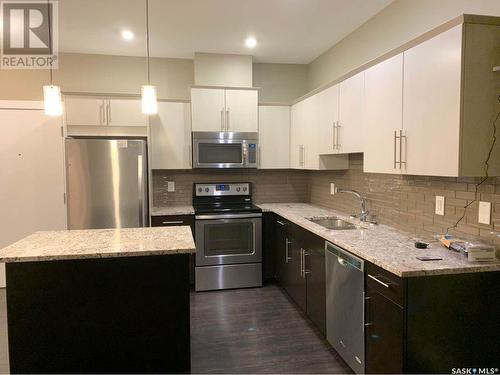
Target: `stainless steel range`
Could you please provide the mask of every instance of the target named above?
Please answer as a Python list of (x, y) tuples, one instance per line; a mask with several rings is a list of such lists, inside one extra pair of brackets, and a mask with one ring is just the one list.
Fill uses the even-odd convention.
[(262, 210), (252, 204), (251, 183), (195, 183), (193, 189), (193, 205), (195, 210), (196, 228), (196, 246), (195, 291), (201, 291), (262, 286)]

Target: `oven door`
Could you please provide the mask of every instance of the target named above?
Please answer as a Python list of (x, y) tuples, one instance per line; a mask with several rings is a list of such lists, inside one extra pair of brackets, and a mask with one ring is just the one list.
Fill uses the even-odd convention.
[(221, 214), (217, 215), (204, 215), (196, 216), (196, 266), (219, 265), (249, 263), (257, 263), (262, 261), (262, 241), (261, 214)]
[(221, 139), (193, 139), (193, 163), (194, 168), (245, 168), (245, 155), (246, 151), (244, 141), (236, 139), (219, 138)]

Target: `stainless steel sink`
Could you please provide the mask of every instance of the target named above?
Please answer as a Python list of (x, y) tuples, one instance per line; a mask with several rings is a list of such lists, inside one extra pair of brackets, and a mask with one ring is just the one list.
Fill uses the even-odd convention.
[(357, 229), (357, 226), (351, 223), (341, 219), (334, 217), (330, 217), (326, 218), (319, 218), (307, 219), (310, 221), (314, 223), (322, 226), (328, 229), (333, 230), (348, 230)]

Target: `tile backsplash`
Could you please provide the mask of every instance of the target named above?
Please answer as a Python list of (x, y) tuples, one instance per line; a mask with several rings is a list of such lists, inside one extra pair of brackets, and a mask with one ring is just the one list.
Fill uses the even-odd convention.
[[(350, 154), (349, 169), (345, 171), (324, 171), (310, 172), (308, 180), (308, 199), (310, 203), (359, 215), (360, 207), (359, 201), (354, 196), (343, 194), (330, 195), (330, 183), (334, 183), (339, 187), (358, 191), (367, 199), (368, 209), (377, 216), (377, 221), (425, 238), (430, 238), (434, 235), (444, 233), (448, 227), (452, 227), (464, 212), (464, 206), (475, 198), (475, 184), (481, 179), (477, 178), (461, 178), (397, 175), (368, 173), (363, 172), (363, 154)], [(478, 190), (478, 200), (467, 209), (466, 216), (452, 233), (457, 236), (461, 234), (492, 240), (500, 246), (500, 238), (490, 232), (500, 233), (500, 177), (490, 177)], [(478, 204), (479, 200), (492, 202), (491, 225), (478, 224)], [(445, 216), (435, 215), (435, 195), (445, 196)]]
[[(281, 202), (306, 202), (308, 198), (308, 190), (307, 173), (303, 171), (283, 170), (225, 170), (209, 169), (205, 170), (153, 170), (153, 206), (192, 205), (192, 190), (194, 182), (251, 182), (253, 187), (253, 195), (254, 201), (262, 203)], [(175, 192), (168, 192), (167, 181), (175, 181)]]
[[(153, 206), (192, 205), (192, 187), (194, 182), (252, 182), (254, 189), (254, 200), (261, 203), (282, 202), (308, 202), (317, 205), (339, 210), (349, 214), (359, 214), (360, 208), (359, 201), (353, 196), (346, 194), (330, 195), (330, 183), (334, 183), (339, 187), (359, 191), (367, 200), (369, 211), (376, 215), (376, 221), (428, 239), (434, 235), (443, 233), (461, 217), (464, 211), (463, 207), (475, 197), (475, 184), (480, 178), (459, 178), (363, 173), (363, 154), (350, 154), (349, 169), (345, 171), (256, 170), (153, 170)], [(465, 217), (455, 230), (451, 232), (458, 236), (461, 234), (491, 240), (500, 246), (500, 238), (491, 232), (500, 233), (500, 177), (491, 177), (478, 189), (478, 201), (474, 203), (468, 208)], [(479, 200), (492, 202), (491, 225), (478, 224), (478, 204)], [(445, 196), (445, 216), (435, 215), (435, 195)], [(167, 192), (167, 181), (175, 181), (175, 192)]]

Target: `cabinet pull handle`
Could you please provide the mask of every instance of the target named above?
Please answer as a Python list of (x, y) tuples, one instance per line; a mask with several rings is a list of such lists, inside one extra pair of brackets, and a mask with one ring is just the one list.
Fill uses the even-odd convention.
[(109, 99), (108, 100), (107, 105), (108, 123), (109, 125), (112, 121), (111, 112), (111, 107)]
[(332, 149), (335, 150), (336, 146), (336, 123), (335, 120), (332, 124), (333, 126), (332, 131), (333, 129), (332, 135), (333, 140), (332, 138), (333, 145), (332, 143)]
[(383, 282), (376, 277), (370, 274), (368, 274), (368, 277), (372, 279), (378, 283), (382, 285), (387, 288), (390, 288), (390, 284)]
[(396, 169), (397, 165), (396, 154), (397, 150), (396, 152), (397, 146), (396, 148), (397, 140), (397, 132), (395, 129), (394, 134), (394, 141), (393, 139), (394, 147), (394, 154), (393, 158), (394, 162), (394, 169)]
[(221, 111), (221, 131), (224, 131), (224, 108), (222, 108)]
[(306, 278), (310, 273), (310, 271), (311, 270), (307, 269), (307, 263), (306, 256), (307, 258), (310, 254), (308, 250), (306, 249), (304, 249), (303, 252), (303, 277)]
[(185, 222), (181, 221), (163, 221), (162, 224), (182, 224)]
[(301, 247), (300, 252), (300, 269), (301, 277), (304, 278), (304, 269), (303, 264), (304, 266), (304, 262), (303, 255), (304, 251)]
[(340, 132), (341, 128), (340, 121), (337, 121), (337, 131), (336, 135), (337, 141), (337, 148), (339, 151), (341, 147), (340, 138)]
[(399, 165), (400, 163), (400, 169), (402, 169), (402, 165), (404, 164), (406, 169), (406, 157), (405, 157), (403, 162), (403, 138), (405, 142), (405, 153), (406, 151), (406, 147), (407, 139), (406, 135), (403, 134), (403, 130), (400, 130), (400, 160)]
[(277, 220), (276, 222), (282, 226), (286, 226), (284, 225), (286, 224), (281, 221)]
[(229, 121), (229, 108), (227, 108), (226, 111), (226, 131), (229, 131), (230, 124)]
[(289, 257), (289, 246), (292, 242), (287, 239), (289, 238), (286, 238), (285, 247), (285, 263), (288, 263), (291, 259), (292, 261), (292, 257)]

